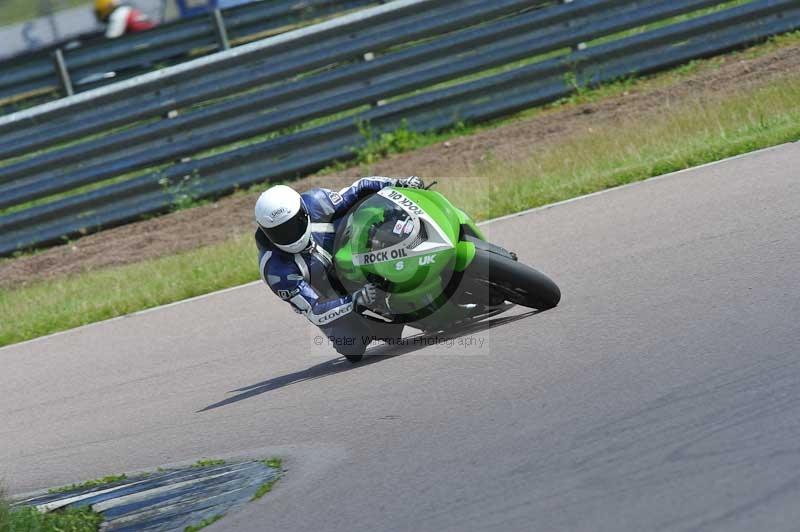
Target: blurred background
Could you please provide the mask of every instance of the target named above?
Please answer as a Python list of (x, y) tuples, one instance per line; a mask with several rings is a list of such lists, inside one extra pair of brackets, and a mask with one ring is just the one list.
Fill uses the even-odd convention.
[[(94, 0), (0, 0), (0, 59), (9, 57), (25, 51), (32, 51), (60, 44), (67, 45), (72, 40), (102, 35), (104, 27), (93, 14)], [(216, 7), (222, 9), (246, 3), (252, 0), (126, 0), (125, 4), (136, 8), (156, 23), (160, 23), (205, 12)]]

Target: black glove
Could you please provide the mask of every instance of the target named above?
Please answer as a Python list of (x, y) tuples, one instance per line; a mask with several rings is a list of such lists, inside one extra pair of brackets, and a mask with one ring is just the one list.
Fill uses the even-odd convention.
[(398, 179), (397, 186), (407, 188), (421, 189), (424, 188), (424, 183), (422, 179), (416, 176), (412, 176), (402, 179)]
[(365, 307), (367, 308), (374, 304), (377, 299), (377, 288), (371, 283), (367, 283), (358, 291), (354, 293), (353, 298), (354, 305), (357, 307)]

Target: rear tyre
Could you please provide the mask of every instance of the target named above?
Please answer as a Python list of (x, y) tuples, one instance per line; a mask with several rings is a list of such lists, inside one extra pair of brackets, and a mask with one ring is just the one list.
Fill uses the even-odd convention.
[(561, 298), (560, 288), (546, 275), (526, 265), (505, 256), (482, 249), (476, 249), (476, 255), (466, 272), (467, 277), (481, 288), (473, 288), (472, 292), (477, 296), (488, 297), (489, 301), (495, 302), (500, 299), (523, 306), (540, 310), (545, 310), (557, 306)]

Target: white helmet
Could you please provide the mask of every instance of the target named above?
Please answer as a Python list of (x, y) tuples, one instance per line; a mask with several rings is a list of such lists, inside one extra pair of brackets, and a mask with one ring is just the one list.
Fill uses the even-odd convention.
[(299, 253), (309, 246), (311, 235), (311, 226), (308, 212), (300, 195), (290, 187), (283, 185), (276, 185), (263, 192), (257, 201), (255, 208), (255, 218), (260, 228), (273, 244), (282, 250), (291, 253)]

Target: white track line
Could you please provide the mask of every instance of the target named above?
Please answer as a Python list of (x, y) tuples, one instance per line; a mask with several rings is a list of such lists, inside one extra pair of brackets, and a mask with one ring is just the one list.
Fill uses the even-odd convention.
[[(602, 190), (550, 204), (480, 222), (478, 225), (485, 225), (530, 214), (538, 211), (550, 209), (581, 200), (638, 186), (643, 186), (664, 179), (673, 177), (687, 172), (722, 164), (742, 158), (748, 157), (783, 148), (798, 143), (785, 143), (780, 145), (770, 147), (746, 153), (674, 172), (653, 177), (627, 184)], [(115, 321), (156, 311), (182, 304), (189, 303), (228, 292), (263, 283), (259, 280), (241, 285), (220, 290), (159, 306), (150, 308), (124, 315), (88, 324), (2, 347), (0, 347), (0, 351), (34, 342), (45, 340), (50, 338)]]

